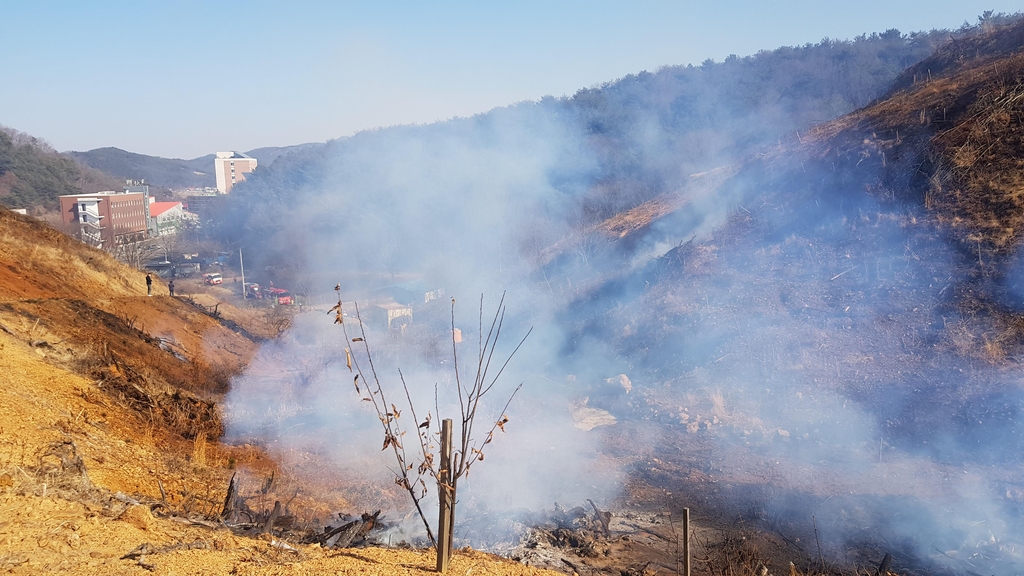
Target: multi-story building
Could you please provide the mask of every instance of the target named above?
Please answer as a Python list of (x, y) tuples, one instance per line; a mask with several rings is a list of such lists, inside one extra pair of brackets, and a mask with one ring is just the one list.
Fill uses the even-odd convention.
[(257, 165), (256, 159), (234, 151), (226, 151), (224, 152), (217, 152), (215, 160), (215, 168), (217, 188), (221, 194), (227, 194), (236, 183), (245, 180), (245, 174), (249, 173), (256, 169)]
[(131, 192), (103, 191), (90, 194), (66, 195), (59, 197), (62, 220), (66, 228), (90, 245), (106, 249), (113, 249), (122, 236), (145, 237), (147, 230), (147, 219), (148, 203), (142, 192)]
[(147, 231), (149, 236), (157, 236), (158, 232), (155, 226), (155, 220), (150, 213), (150, 207), (154, 199), (150, 197), (148, 185), (146, 185), (144, 180), (126, 180), (126, 185), (124, 189), (124, 193), (141, 193), (143, 196), (144, 204), (146, 211)]

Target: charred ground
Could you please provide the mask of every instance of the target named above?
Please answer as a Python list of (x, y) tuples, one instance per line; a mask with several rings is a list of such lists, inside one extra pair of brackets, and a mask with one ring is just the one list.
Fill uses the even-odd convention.
[[(711, 515), (778, 532), (812, 558), (817, 552), (807, 544), (813, 516), (830, 553), (848, 563), (865, 562), (887, 550), (902, 557), (901, 568), (926, 572), (1004, 570), (1017, 561), (1012, 545), (998, 536), (965, 557), (952, 544), (971, 532), (942, 518), (931, 501), (961, 502), (954, 475), (978, 474), (977, 494), (991, 493), (998, 517), (1010, 523), (1020, 509), (1019, 463), (1024, 395), (1017, 372), (1024, 344), (1019, 260), (1024, 107), (1023, 26), (996, 27), (969, 42), (952, 41), (931, 58), (905, 72), (889, 95), (861, 110), (788, 139), (744, 163), (709, 195), (728, 206), (717, 223), (690, 186), (644, 210), (651, 218), (622, 235), (631, 247), (666, 240), (678, 246), (636, 271), (598, 275), (567, 310), (565, 321), (577, 327), (566, 351), (585, 350), (591, 340), (605, 339), (629, 364), (636, 396), (590, 397), (590, 402), (630, 421), (652, 420), (661, 423), (660, 444), (636, 464), (636, 477), (697, 506), (708, 502)], [(609, 253), (623, 250), (622, 244), (605, 244)], [(678, 206), (664, 215), (657, 204)]]
[[(802, 570), (849, 572), (895, 554), (895, 569), (920, 573), (1007, 572), (1020, 564), (1017, 512), (1022, 496), (1017, 464), (1024, 400), (1015, 372), (1022, 350), (1018, 258), (1020, 203), (1019, 24), (1001, 27), (988, 22), (970, 34), (956, 35), (930, 59), (903, 74), (886, 94), (858, 111), (812, 128), (789, 117), (781, 125), (749, 114), (740, 125), (758, 136), (724, 148), (738, 154), (682, 154), (676, 169), (696, 172), (684, 178), (655, 170), (633, 183), (636, 194), (594, 207), (587, 195), (616, 195), (615, 178), (628, 179), (637, 166), (605, 179), (573, 161), (607, 161), (576, 153), (593, 145), (614, 156), (606, 123), (549, 126), (546, 102), (420, 130), (404, 128), (362, 135), (282, 165), (239, 188), (236, 207), (247, 220), (246, 234), (275, 245), (261, 256), (287, 263), (291, 275), (353, 272), (357, 285), (372, 272), (395, 279), (420, 275), (460, 296), (476, 282), (509, 291), (516, 323), (544, 322), (546, 350), (533, 352), (525, 377), (564, 394), (538, 395), (524, 416), (552, 420), (544, 401), (606, 411), (619, 419), (612, 427), (594, 429), (609, 467), (630, 472), (622, 499), (597, 503), (634, 526), (608, 538), (570, 503), (539, 518), (534, 547), (512, 552), (522, 559), (575, 570), (642, 569), (645, 556), (661, 555), (651, 570), (673, 571), (671, 519), (688, 505), (701, 520), (707, 550), (703, 571), (787, 572), (791, 560)], [(419, 348), (424, 356), (448, 344), (448, 317), (425, 304), (405, 339), (386, 341), (386, 349)], [(297, 396), (328, 385), (331, 370), (311, 351), (308, 371), (291, 381)], [(354, 437), (356, 432), (317, 417), (322, 398), (289, 415), (288, 422)], [(269, 351), (265, 380), (285, 385), (290, 377)], [(293, 332), (296, 343), (330, 337), (312, 322)], [(667, 531), (632, 549), (622, 544), (658, 523)], [(241, 400), (253, 415), (260, 411), (258, 374), (253, 396)], [(285, 189), (304, 201), (272, 211)], [(287, 432), (275, 421), (265, 428), (287, 448)], [(545, 135), (571, 145), (547, 152)], [(677, 143), (692, 143), (709, 132), (695, 129)], [(530, 130), (508, 120), (526, 113)], [(555, 481), (583, 482), (570, 470)], [(363, 463), (344, 454), (341, 467)], [(949, 519), (951, 506), (971, 512)], [(333, 217), (329, 205), (355, 218)], [(765, 116), (778, 108), (762, 101)], [(628, 78), (617, 91), (640, 83)]]

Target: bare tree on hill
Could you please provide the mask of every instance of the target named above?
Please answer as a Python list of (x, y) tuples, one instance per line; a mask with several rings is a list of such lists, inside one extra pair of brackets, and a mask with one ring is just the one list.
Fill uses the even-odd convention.
[(142, 268), (144, 257), (144, 234), (141, 233), (116, 236), (113, 248), (113, 253), (116, 258), (128, 265), (138, 269)]
[[(346, 363), (353, 375), (353, 383), (358, 394), (374, 407), (384, 432), (383, 450), (391, 448), (396, 459), (395, 483), (407, 491), (422, 521), (428, 537), (437, 550), (437, 571), (446, 571), (453, 545), (454, 511), (458, 480), (467, 475), (474, 464), (483, 461), (485, 447), (492, 442), (496, 430), (503, 431), (509, 420), (505, 412), (522, 385), (518, 385), (509, 396), (496, 420), (485, 424), (486, 433), (481, 437), (475, 434), (482, 399), (490, 393), (513, 357), (529, 335), (529, 331), (505, 359), (495, 358), (496, 347), (502, 330), (505, 311), (502, 297), (485, 337), (483, 327), (483, 296), (481, 296), (479, 322), (480, 338), (474, 379), (464, 381), (460, 373), (454, 317), (455, 299), (452, 299), (452, 350), (459, 409), (458, 428), (453, 430), (452, 419), (439, 420), (430, 411), (420, 420), (403, 374), (399, 373), (406, 400), (403, 410), (389, 400), (377, 374), (357, 305), (353, 305), (360, 335), (350, 336), (344, 317), (339, 285), (334, 288), (338, 293), (338, 303), (329, 311), (335, 314), (335, 323), (341, 325), (346, 339)], [(427, 478), (431, 478), (438, 491), (440, 508), (438, 532), (436, 537), (423, 511), (422, 500), (428, 493)], [(418, 453), (407, 451), (404, 440), (410, 425), (415, 431), (419, 446)], [(403, 427), (402, 413), (407, 410), (412, 424)], [(355, 354), (349, 346), (353, 343), (361, 344), (362, 354)], [(435, 412), (439, 409), (435, 385)], [(457, 436), (454, 445), (451, 438), (454, 432)]]

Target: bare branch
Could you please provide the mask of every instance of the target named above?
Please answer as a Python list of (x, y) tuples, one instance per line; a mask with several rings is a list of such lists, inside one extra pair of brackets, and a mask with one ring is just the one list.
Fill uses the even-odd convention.
[[(455, 321), (454, 314), (456, 301), (454, 297), (451, 300), (451, 320), (454, 367), (456, 382), (460, 407), (460, 413), (465, 413), (465, 406), (458, 363), (458, 358), (455, 335)], [(482, 301), (483, 295), (481, 295), (481, 315), (482, 313)], [(438, 412), (439, 418), (441, 414)]]
[[(338, 304), (330, 310), (336, 313), (335, 323), (341, 324), (346, 340), (346, 365), (355, 372), (354, 383), (358, 392), (360, 378), (369, 393), (366, 399), (372, 404), (382, 426), (384, 437), (383, 449), (391, 448), (399, 467), (393, 471), (396, 485), (401, 486), (408, 492), (425, 527), (432, 544), (437, 548), (437, 542), (421, 507), (421, 500), (428, 492), (423, 477), (427, 473), (433, 478), (439, 490), (451, 492), (453, 502), (459, 478), (467, 474), (474, 463), (484, 459), (483, 447), (493, 440), (495, 429), (500, 428), (503, 432), (508, 419), (505, 413), (524, 384), (519, 384), (507, 399), (498, 418), (491, 426), (484, 440), (474, 442), (473, 429), (483, 397), (491, 391), (512, 359), (532, 332), (532, 327), (503, 362), (493, 378), (489, 377), (504, 324), (505, 312), (503, 292), (486, 336), (483, 332), (483, 295), (481, 295), (478, 321), (479, 329), (479, 343), (476, 374), (471, 384), (462, 385), (455, 328), (455, 301), (453, 297), (451, 314), (452, 346), (456, 388), (461, 419), (461, 444), (451, 453), (452, 465), (445, 482), (435, 464), (431, 443), (433, 432), (430, 412), (422, 423), (416, 411), (409, 387), (402, 371), (398, 370), (422, 458), (418, 467), (409, 463), (409, 455), (401, 440), (405, 432), (402, 428), (398, 406), (389, 402), (376, 370), (358, 305), (354, 306), (359, 328), (359, 337), (350, 337), (344, 315), (339, 286), (337, 286)], [(435, 415), (440, 422), (438, 386), (435, 382)], [(350, 345), (362, 342), (362, 353), (357, 355)], [(366, 362), (371, 379), (367, 379), (361, 360)]]
[(433, 455), (429, 448), (430, 420), (430, 415), (428, 412), (425, 431), (419, 423), (419, 419), (416, 414), (415, 409), (408, 386), (400, 369), (399, 370), (399, 376), (406, 394), (409, 408), (414, 423), (417, 427), (417, 436), (419, 440), (423, 460), (418, 470), (420, 475), (427, 470), (434, 479), (438, 478), (437, 473), (433, 465)]
[[(475, 448), (476, 452), (482, 454), (483, 446), (489, 442), (495, 429), (502, 425), (502, 431), (505, 418), (505, 414), (508, 408), (515, 396), (520, 390), (524, 384), (520, 383), (513, 392), (505, 404), (501, 412), (502, 416), (497, 420), (488, 433), (486, 439)], [(467, 462), (465, 472), (468, 473), (469, 467), (478, 459), (472, 459)]]
[(481, 392), (481, 395), (486, 394), (495, 384), (511, 360), (531, 333), (533, 328), (531, 327), (523, 338), (506, 360), (502, 366), (498, 373), (487, 387), (486, 389)]
[[(417, 496), (415, 487), (416, 481), (423, 481), (417, 476), (416, 480), (411, 481), (408, 474), (411, 467), (408, 463), (407, 456), (404, 446), (399, 440), (403, 434), (398, 419), (394, 417), (394, 413), (387, 412), (388, 403), (373, 363), (358, 305), (355, 305), (356, 317), (360, 327), (361, 339), (373, 379), (372, 384), (366, 377), (360, 365), (358, 354), (351, 353), (351, 367), (357, 374), (356, 379), (361, 378), (370, 391), (369, 397), (384, 431), (384, 449), (391, 447), (398, 463), (398, 471), (393, 471), (396, 476), (396, 484), (403, 487), (409, 494), (424, 525), (431, 544), (436, 547), (436, 540), (421, 506), (421, 497)], [(341, 324), (347, 345), (356, 340), (349, 336), (346, 324), (343, 320), (343, 304), (341, 300), (340, 287), (336, 287), (338, 297), (336, 323)]]

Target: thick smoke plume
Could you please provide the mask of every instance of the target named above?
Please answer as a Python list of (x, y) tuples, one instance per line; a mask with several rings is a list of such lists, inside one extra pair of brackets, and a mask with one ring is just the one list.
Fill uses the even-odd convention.
[[(331, 164), (327, 187), (287, 214), (297, 225), (284, 233), (302, 235), (303, 259), (310, 264), (309, 276), (324, 282), (342, 282), (342, 293), (363, 301), (367, 315), (376, 296), (369, 288), (410, 280), (423, 287), (405, 337), (396, 336), (367, 321), (377, 369), (394, 399), (403, 397), (396, 369), (401, 368), (410, 384), (418, 413), (435, 412), (435, 384), (442, 418), (457, 414), (451, 346), (450, 297), (458, 298), (456, 323), (464, 342), (458, 346), (464, 364), (475, 362), (480, 294), (485, 294), (484, 314), (505, 291), (511, 322), (504, 328), (506, 344), (522, 336), (530, 325), (538, 326), (501, 378), (480, 420), (497, 420), (505, 396), (521, 381), (525, 386), (507, 413), (512, 420), (464, 485), (460, 507), (481, 512), (537, 509), (557, 501), (580, 502), (584, 498), (608, 499), (615, 494), (617, 472), (602, 464), (596, 436), (574, 427), (570, 407), (580, 397), (557, 367), (565, 334), (554, 318), (557, 311), (547, 285), (536, 281), (536, 252), (568, 234), (573, 208), (571, 192), (552, 186), (551, 173), (557, 166), (571, 166), (583, 174), (594, 164), (561, 121), (539, 113), (506, 117), (500, 113), (488, 118), (423, 129), (396, 129), (353, 147), (356, 153)], [(302, 314), (284, 337), (266, 346), (245, 376), (235, 382), (228, 404), (234, 435), (263, 438), (282, 454), (299, 447), (325, 454), (334, 464), (362, 471), (361, 481), (390, 485), (389, 463), (377, 452), (381, 439), (376, 418), (350, 384), (352, 377), (344, 361), (345, 338), (325, 313)], [(445, 295), (424, 304), (425, 291)]]
[[(697, 162), (687, 157), (671, 163), (683, 140), (700, 139), (704, 127), (683, 133), (655, 113), (634, 115), (628, 148), (658, 168), (643, 172), (644, 162), (610, 169), (607, 134), (564, 102), (542, 101), (435, 125), (385, 129), (330, 143), (315, 157), (297, 158), (239, 188), (249, 243), (259, 244), (265, 273), (323, 295), (338, 282), (346, 299), (370, 309), (396, 287), (417, 292), (412, 323), (398, 333), (366, 318), (378, 371), (393, 397), (402, 396), (396, 369), (404, 371), (418, 410), (453, 414), (450, 297), (455, 297), (460, 356), (473, 359), (478, 334), (478, 295), (485, 294), (484, 313), (506, 293), (508, 345), (532, 326), (535, 330), (501, 379), (506, 391), (525, 385), (508, 412), (512, 421), (468, 481), (459, 519), (488, 518), (456, 535), (487, 546), (507, 536), (478, 529), (499, 524), (513, 530), (521, 512), (592, 498), (603, 503), (622, 495), (627, 476), (777, 529), (806, 535), (813, 517), (833, 558), (852, 545), (884, 543), (919, 565), (1012, 574), (1024, 567), (1018, 457), (1023, 403), (1018, 378), (979, 356), (973, 317), (959, 306), (972, 256), (932, 226), (922, 204), (877, 187), (891, 180), (892, 158), (822, 155), (807, 138), (806, 112), (774, 105), (754, 131), (747, 116), (714, 109), (719, 134), (741, 134), (757, 146), (715, 145)], [(285, 460), (298, 451), (313, 453), (357, 481), (385, 485), (393, 481), (375, 417), (352, 387), (341, 333), (322, 310), (301, 314), (282, 339), (266, 344), (248, 372), (233, 383), (227, 415), (233, 437), (259, 439)], [(624, 208), (673, 204), (669, 214), (618, 236), (602, 221), (624, 207), (600, 200), (609, 190), (634, 194)], [(679, 478), (693, 474), (715, 479), (716, 489), (697, 490)], [(500, 418), (501, 392), (496, 392), (486, 418)], [(585, 431), (588, 416), (606, 425)], [(710, 184), (705, 170), (726, 175)]]

